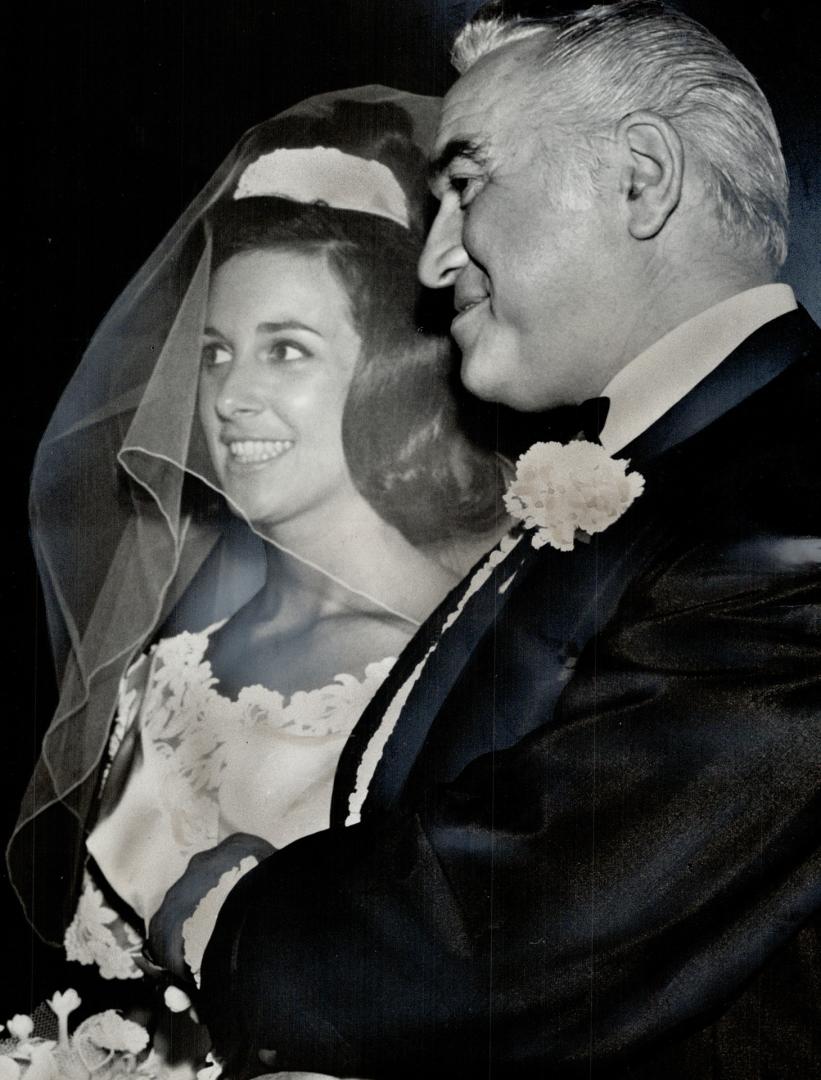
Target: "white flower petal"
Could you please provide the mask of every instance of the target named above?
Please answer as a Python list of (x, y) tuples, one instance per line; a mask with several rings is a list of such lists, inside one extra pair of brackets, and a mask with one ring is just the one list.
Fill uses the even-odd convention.
[(173, 1013), (179, 1013), (184, 1011), (191, 1007), (191, 999), (183, 990), (175, 986), (168, 986), (163, 994), (165, 1006)]
[(565, 445), (555, 442), (535, 444), (518, 459), (515, 476), (504, 497), (505, 506), (511, 516), (523, 522), (525, 528), (536, 530), (531, 540), (535, 549), (549, 544), (560, 551), (573, 550), (575, 535), (579, 531), (589, 534), (601, 532), (618, 519), (643, 491), (644, 481), (639, 473), (626, 473), (629, 462), (623, 459), (612, 459), (600, 445), (578, 440)]
[(112, 1009), (91, 1016), (82, 1023), (75, 1034), (74, 1039), (86, 1039), (102, 1050), (139, 1054), (147, 1045), (150, 1038), (146, 1029), (136, 1022), (125, 1019), (116, 1011)]
[(0, 1080), (19, 1080), (22, 1074), (19, 1064), (11, 1058), (7, 1056), (0, 1056)]
[(30, 1016), (23, 1014), (14, 1014), (16, 1015), (7, 1021), (7, 1025), (9, 1033), (20, 1042), (25, 1042), (32, 1034), (34, 1027), (33, 1021)]

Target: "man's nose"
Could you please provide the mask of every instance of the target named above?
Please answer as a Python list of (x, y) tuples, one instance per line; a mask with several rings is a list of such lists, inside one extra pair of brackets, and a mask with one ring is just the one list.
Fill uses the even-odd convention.
[(462, 242), (462, 212), (458, 205), (452, 205), (447, 195), (442, 202), (429, 233), (419, 261), (418, 270), (419, 277), (423, 284), (430, 288), (442, 288), (452, 285), (461, 270), (467, 265), (469, 258)]

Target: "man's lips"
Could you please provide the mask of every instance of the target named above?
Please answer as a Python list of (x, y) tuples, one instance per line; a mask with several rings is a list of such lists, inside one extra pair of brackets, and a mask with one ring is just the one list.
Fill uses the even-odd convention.
[(457, 310), (457, 314), (452, 321), (451, 326), (452, 331), (455, 331), (462, 323), (467, 321), (474, 312), (485, 309), (489, 302), (489, 296), (485, 294), (479, 297), (475, 297), (457, 300), (456, 306)]
[(489, 298), (489, 294), (484, 291), (472, 293), (466, 293), (460, 292), (457, 287), (454, 298), (454, 304), (457, 314), (460, 315), (465, 313), (474, 307), (477, 306)]

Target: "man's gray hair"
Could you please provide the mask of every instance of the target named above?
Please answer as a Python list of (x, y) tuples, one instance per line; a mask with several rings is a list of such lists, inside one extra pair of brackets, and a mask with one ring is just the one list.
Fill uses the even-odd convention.
[(541, 69), (558, 78), (564, 102), (569, 101), (574, 116), (557, 116), (563, 128), (567, 122), (589, 138), (605, 132), (633, 111), (650, 110), (667, 119), (677, 130), (687, 151), (703, 162), (704, 179), (713, 198), (722, 232), (739, 250), (757, 249), (775, 269), (783, 263), (787, 253), (788, 181), (777, 129), (767, 100), (752, 75), (709, 31), (692, 19), (650, 0), (626, 0), (620, 3), (597, 5), (581, 12), (537, 19), (514, 17), (477, 18), (462, 29), (455, 42), (451, 58), (460, 75), (490, 51), (517, 41), (532, 40), (539, 69), (534, 72), (534, 86)]

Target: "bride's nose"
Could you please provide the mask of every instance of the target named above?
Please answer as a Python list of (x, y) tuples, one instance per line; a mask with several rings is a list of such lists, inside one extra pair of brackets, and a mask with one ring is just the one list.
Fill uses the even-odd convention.
[(217, 411), (222, 419), (229, 420), (238, 416), (256, 414), (264, 408), (263, 387), (253, 364), (245, 364), (234, 361), (223, 382), (216, 400)]

